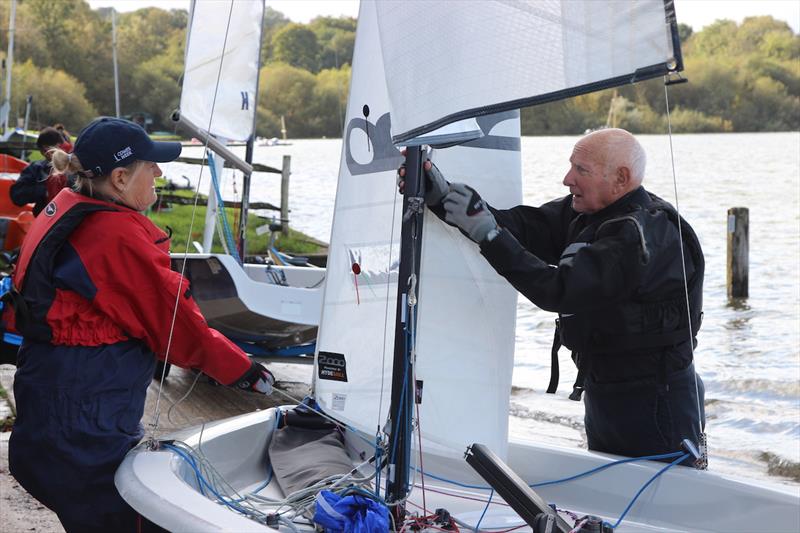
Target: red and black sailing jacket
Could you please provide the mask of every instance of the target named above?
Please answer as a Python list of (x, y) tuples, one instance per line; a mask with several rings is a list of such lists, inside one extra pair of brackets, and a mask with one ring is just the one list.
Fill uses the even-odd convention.
[[(232, 384), (250, 369), (251, 363), (245, 353), (220, 333), (209, 327), (189, 292), (189, 281), (170, 268), (169, 241), (167, 235), (142, 214), (124, 206), (97, 200), (64, 188), (36, 219), (23, 245), (13, 277), (14, 289), (12, 298), (17, 328), (27, 341), (73, 346), (89, 346), (110, 345), (131, 339), (141, 340), (159, 359), (164, 359), (169, 348), (169, 362), (183, 367), (199, 369), (223, 384)], [(170, 331), (174, 313), (175, 323), (170, 342)]]

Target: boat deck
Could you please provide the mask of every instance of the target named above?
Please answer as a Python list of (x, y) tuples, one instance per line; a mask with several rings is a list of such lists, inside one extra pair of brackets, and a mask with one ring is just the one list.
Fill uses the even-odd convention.
[[(161, 392), (159, 426), (159, 433), (183, 428), (289, 403), (288, 398), (281, 393), (274, 393), (270, 396), (245, 393), (232, 388), (213, 384), (203, 375), (199, 378), (190, 395), (184, 401), (178, 402), (190, 389), (197, 376), (194, 372), (173, 366), (170, 371)], [(268, 368), (276, 375), (278, 389), (294, 398), (301, 399), (310, 392), (312, 365), (277, 363), (267, 363)], [(142, 423), (148, 433), (155, 416), (155, 410), (159, 387), (158, 379), (154, 379), (148, 390), (147, 399)]]

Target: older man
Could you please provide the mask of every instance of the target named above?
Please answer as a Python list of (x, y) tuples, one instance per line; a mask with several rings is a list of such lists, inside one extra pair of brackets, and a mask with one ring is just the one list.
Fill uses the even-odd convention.
[[(563, 181), (571, 194), (538, 207), (518, 206), (504, 211), (490, 207), (473, 189), (461, 183), (448, 184), (436, 167), (426, 163), (427, 191), (425, 201), (435, 213), (480, 245), (481, 252), (498, 273), (539, 308), (559, 314), (553, 361), (560, 343), (572, 350), (579, 372), (571, 398), (577, 400), (584, 394), (586, 432), (590, 449), (630, 456), (652, 455), (677, 451), (683, 438), (697, 443), (704, 424), (703, 386), (693, 367), (693, 347), (701, 316), (704, 261), (699, 243), (689, 224), (679, 218), (673, 206), (642, 188), (646, 157), (640, 143), (624, 129), (605, 129), (585, 136), (577, 142), (570, 158), (570, 168)], [(553, 379), (547, 392), (554, 392), (556, 383)]]

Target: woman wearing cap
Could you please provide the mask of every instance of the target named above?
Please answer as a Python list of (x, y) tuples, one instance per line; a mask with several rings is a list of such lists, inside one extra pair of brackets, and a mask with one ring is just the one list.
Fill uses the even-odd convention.
[(79, 134), (72, 155), (56, 149), (52, 158), (55, 171), (77, 176), (74, 190), (64, 189), (44, 209), (34, 223), (22, 247), (14, 276), (13, 302), (17, 328), (26, 338), (19, 352), (14, 388), (18, 412), (9, 445), (10, 472), (30, 494), (57, 513), (67, 532), (136, 531), (139, 518), (118, 494), (112, 478), (125, 453), (140, 441), (143, 432), (140, 424), (148, 385), (158, 358), (183, 367), (199, 369), (220, 382), (255, 392), (270, 393), (273, 377), (262, 365), (251, 362), (241, 350), (218, 332), (209, 328), (189, 292), (188, 282), (170, 268), (169, 237), (140, 212), (155, 202), (154, 179), (162, 173), (157, 163), (175, 160), (182, 149), (179, 143), (153, 142), (139, 125), (116, 118), (97, 118)]

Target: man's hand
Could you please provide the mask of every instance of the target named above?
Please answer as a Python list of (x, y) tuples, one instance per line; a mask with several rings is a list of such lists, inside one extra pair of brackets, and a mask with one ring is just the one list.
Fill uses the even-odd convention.
[[(423, 168), (425, 177), (425, 203), (430, 207), (440, 204), (442, 200), (448, 192), (449, 185), (439, 170), (430, 160), (426, 160), (423, 164)], [(405, 163), (398, 168), (397, 177), (398, 189), (401, 194), (404, 192), (405, 182), (405, 174), (406, 170)], [(402, 153), (405, 155), (405, 149)]]
[(455, 183), (450, 185), (450, 192), (444, 197), (443, 204), (446, 212), (445, 221), (459, 228), (468, 235), (470, 239), (479, 244), (485, 240), (490, 231), (497, 228), (497, 223), (486, 203), (474, 189), (462, 183)]
[(234, 385), (238, 388), (245, 391), (271, 395), (275, 379), (272, 373), (265, 367), (261, 364), (256, 362), (252, 362), (251, 367)]

